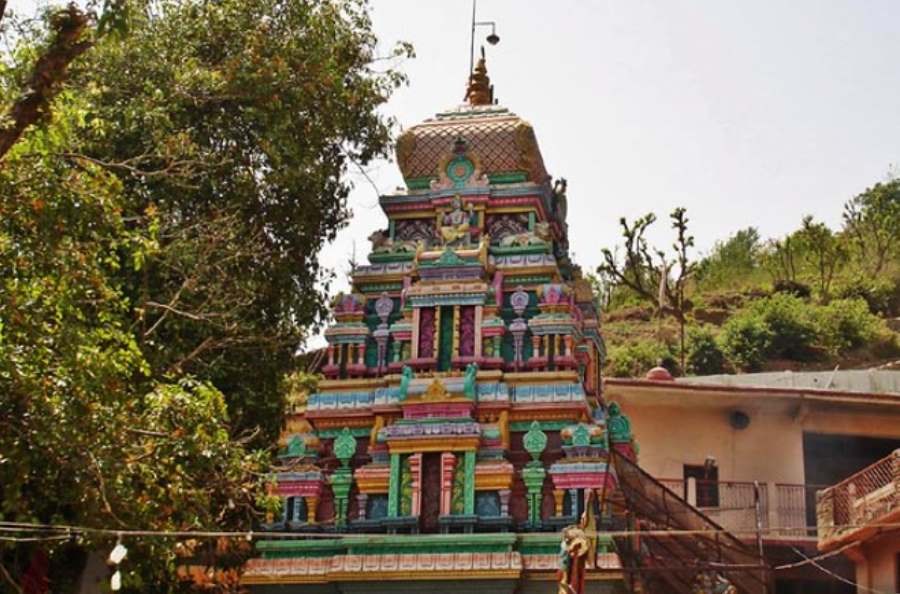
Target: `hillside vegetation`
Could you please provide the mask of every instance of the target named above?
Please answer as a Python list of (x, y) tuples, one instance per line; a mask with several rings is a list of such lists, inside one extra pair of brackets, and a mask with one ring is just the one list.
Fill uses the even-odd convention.
[(782, 238), (763, 239), (754, 226), (739, 230), (715, 244), (709, 253), (697, 258), (685, 209), (677, 209), (669, 216), (677, 238), (669, 251), (649, 245), (644, 235), (657, 218), (651, 213), (631, 223), (621, 218), (622, 242), (615, 249), (603, 249), (604, 262), (592, 278), (604, 309), (604, 332), (609, 351), (604, 373), (616, 377), (643, 376), (649, 368), (661, 363), (675, 375), (700, 375), (750, 371), (890, 367), (900, 364), (900, 341), (898, 336), (900, 309), (900, 178), (892, 177), (867, 189), (844, 204), (841, 228), (833, 229), (807, 215), (796, 230)]

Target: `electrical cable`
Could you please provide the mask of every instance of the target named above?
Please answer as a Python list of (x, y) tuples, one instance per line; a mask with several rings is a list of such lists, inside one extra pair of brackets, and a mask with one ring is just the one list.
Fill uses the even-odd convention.
[[(346, 536), (351, 538), (362, 537), (383, 536), (376, 533), (353, 533), (349, 534), (293, 531), (180, 531), (108, 528), (103, 528), (69, 525), (45, 524), (0, 521), (0, 532), (13, 533), (65, 532), (67, 536), (80, 534), (85, 535), (90, 534), (114, 536), (178, 538), (216, 538), (220, 537), (267, 538), (318, 538), (331, 539), (337, 537)], [(600, 534), (610, 537), (640, 536), (647, 537), (712, 536), (720, 534), (755, 536), (758, 532), (749, 530), (743, 531), (730, 531), (723, 529), (669, 530), (625, 530), (604, 532)], [(900, 523), (869, 523), (842, 526), (842, 528), (859, 528), (863, 527), (885, 529), (900, 529)], [(815, 527), (798, 527), (787, 529), (768, 529), (762, 532), (768, 535), (781, 535), (784, 530), (794, 531), (815, 529)]]
[(875, 589), (860, 585), (835, 573), (816, 562), (815, 558), (809, 558), (801, 551), (795, 547), (790, 547), (794, 552), (808, 561), (812, 565), (824, 573), (832, 577), (845, 584), (853, 586), (859, 590), (870, 592), (873, 594), (893, 594), (891, 593)]

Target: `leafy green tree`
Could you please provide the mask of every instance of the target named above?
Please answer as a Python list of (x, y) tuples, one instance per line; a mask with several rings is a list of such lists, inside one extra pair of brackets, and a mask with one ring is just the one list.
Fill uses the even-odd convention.
[(662, 342), (650, 340), (642, 340), (614, 346), (610, 349), (605, 368), (605, 374), (614, 377), (642, 377), (652, 368), (659, 365), (663, 366), (674, 375), (680, 374), (677, 360), (670, 347)]
[(781, 240), (768, 240), (761, 251), (761, 262), (763, 266), (769, 273), (774, 283), (795, 283), (798, 275), (797, 248), (797, 241), (792, 233)]
[(708, 325), (702, 326), (692, 326), (687, 329), (687, 372), (694, 375), (706, 375), (722, 373), (725, 369), (725, 357), (713, 331)]
[(861, 266), (870, 273), (876, 275), (882, 272), (890, 258), (897, 255), (897, 249), (900, 244), (900, 179), (894, 178), (885, 183), (878, 183), (847, 202), (844, 207), (844, 227), (857, 249), (856, 256)]
[(804, 259), (814, 270), (820, 296), (825, 302), (829, 299), (831, 286), (836, 273), (847, 258), (846, 246), (841, 237), (833, 232), (823, 223), (814, 221), (812, 216), (807, 216), (803, 218), (801, 229), (795, 235), (801, 246)]
[(782, 358), (801, 361), (813, 358), (817, 335), (816, 323), (813, 313), (814, 309), (807, 303), (794, 295), (783, 293), (777, 293), (767, 298), (751, 303), (747, 309), (749, 315), (758, 317), (771, 330), (771, 340), (767, 356), (774, 358)]
[[(37, 56), (25, 83), (11, 99), (9, 107), (0, 123), (0, 161), (6, 155), (29, 127), (44, 120), (51, 104), (67, 78), (69, 65), (93, 45), (88, 33), (90, 16), (72, 2), (65, 9), (53, 10), (48, 14), (48, 40), (31, 48)], [(0, 0), (0, 25), (6, 15), (6, 0)]]
[(772, 331), (761, 317), (757, 315), (735, 315), (723, 325), (720, 338), (723, 350), (729, 360), (737, 369), (745, 371), (758, 371), (767, 359), (772, 339)]
[(758, 267), (758, 260), (761, 247), (761, 241), (758, 231), (755, 227), (750, 227), (738, 231), (724, 241), (716, 242), (710, 254), (698, 263), (696, 275), (698, 284), (705, 288), (718, 288), (722, 287), (733, 288), (740, 285), (743, 279), (750, 277)]
[(321, 268), (317, 254), (349, 219), (347, 170), (388, 153), (391, 123), (376, 110), (405, 78), (387, 65), (376, 70), (372, 62), (410, 54), (407, 45), (388, 56), (377, 56), (365, 2), (356, 0), (282, 2), (278, 0), (207, 2), (155, 1), (152, 11), (133, 5), (127, 38), (98, 45), (72, 73), (73, 83), (86, 90), (87, 107), (79, 144), (61, 156), (74, 164), (96, 164), (116, 175), (123, 185), (125, 215), (139, 225), (149, 225), (148, 210), (158, 222), (159, 249), (149, 254), (140, 271), (126, 270), (124, 290), (136, 307), (141, 347), (155, 373), (190, 373), (210, 380), (222, 389), (239, 428), (261, 426), (260, 444), (277, 438), (281, 376), (291, 368), (293, 354), (327, 313), (325, 296), (332, 271)]
[(816, 313), (819, 331), (823, 345), (832, 353), (836, 355), (864, 345), (874, 340), (885, 331), (884, 321), (870, 312), (868, 304), (862, 299), (837, 299), (824, 306), (820, 307)]
[[(328, 272), (318, 267), (317, 252), (348, 219), (346, 170), (387, 152), (391, 126), (377, 111), (402, 78), (389, 64), (379, 65), (365, 2), (352, 0), (277, 2), (128, 1), (116, 3), (129, 16), (126, 33), (100, 37), (99, 24), (88, 15), (79, 37), (90, 45), (60, 66), (32, 119), (2, 129), (11, 140), (0, 168), (0, 479), (3, 520), (52, 522), (116, 529), (248, 529), (272, 502), (265, 495), (266, 460), (281, 422), (283, 375), (292, 369), (297, 348), (323, 314)], [(61, 13), (49, 10), (45, 28), (10, 41), (16, 57), (0, 67), (0, 103), (8, 114), (34, 92), (31, 73), (53, 45)], [(174, 541), (147, 539), (130, 542), (125, 591), (176, 591)], [(73, 550), (84, 552), (111, 544), (102, 536), (71, 544), (2, 544), (3, 586), (12, 588), (38, 546), (49, 551), (53, 592), (68, 592), (78, 575), (67, 572)]]

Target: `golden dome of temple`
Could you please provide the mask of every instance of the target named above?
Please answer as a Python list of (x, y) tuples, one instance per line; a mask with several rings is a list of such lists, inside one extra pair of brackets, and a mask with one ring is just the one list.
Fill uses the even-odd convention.
[(526, 181), (543, 183), (549, 180), (532, 126), (526, 121), (503, 107), (492, 102), (493, 90), (482, 58), (471, 75), (466, 94), (467, 103), (443, 112), (408, 129), (398, 138), (396, 152), (398, 164), (405, 179), (411, 188), (425, 181), (439, 177), (441, 168), (448, 156), (461, 150), (478, 159), (481, 172), (493, 180), (500, 178), (504, 181)]

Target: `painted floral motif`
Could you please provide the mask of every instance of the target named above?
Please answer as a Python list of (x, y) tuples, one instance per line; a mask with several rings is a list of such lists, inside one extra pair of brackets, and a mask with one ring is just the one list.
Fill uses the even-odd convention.
[(422, 308), (420, 315), (419, 358), (430, 358), (434, 357), (435, 310), (432, 308)]
[(475, 332), (475, 306), (465, 306), (461, 309), (460, 332), (460, 355), (464, 357), (469, 357), (474, 356)]
[(350, 458), (355, 454), (357, 445), (356, 440), (351, 433), (349, 429), (345, 427), (339, 436), (335, 439), (334, 446), (334, 451), (336, 456), (342, 463), (345, 467), (349, 462)]
[(546, 434), (541, 430), (539, 421), (533, 421), (529, 430), (524, 437), (524, 444), (525, 448), (536, 462), (538, 459), (546, 447), (548, 438)]
[(395, 241), (416, 242), (422, 241), (428, 244), (434, 241), (436, 233), (433, 219), (428, 218), (424, 219), (403, 219), (395, 222)]

